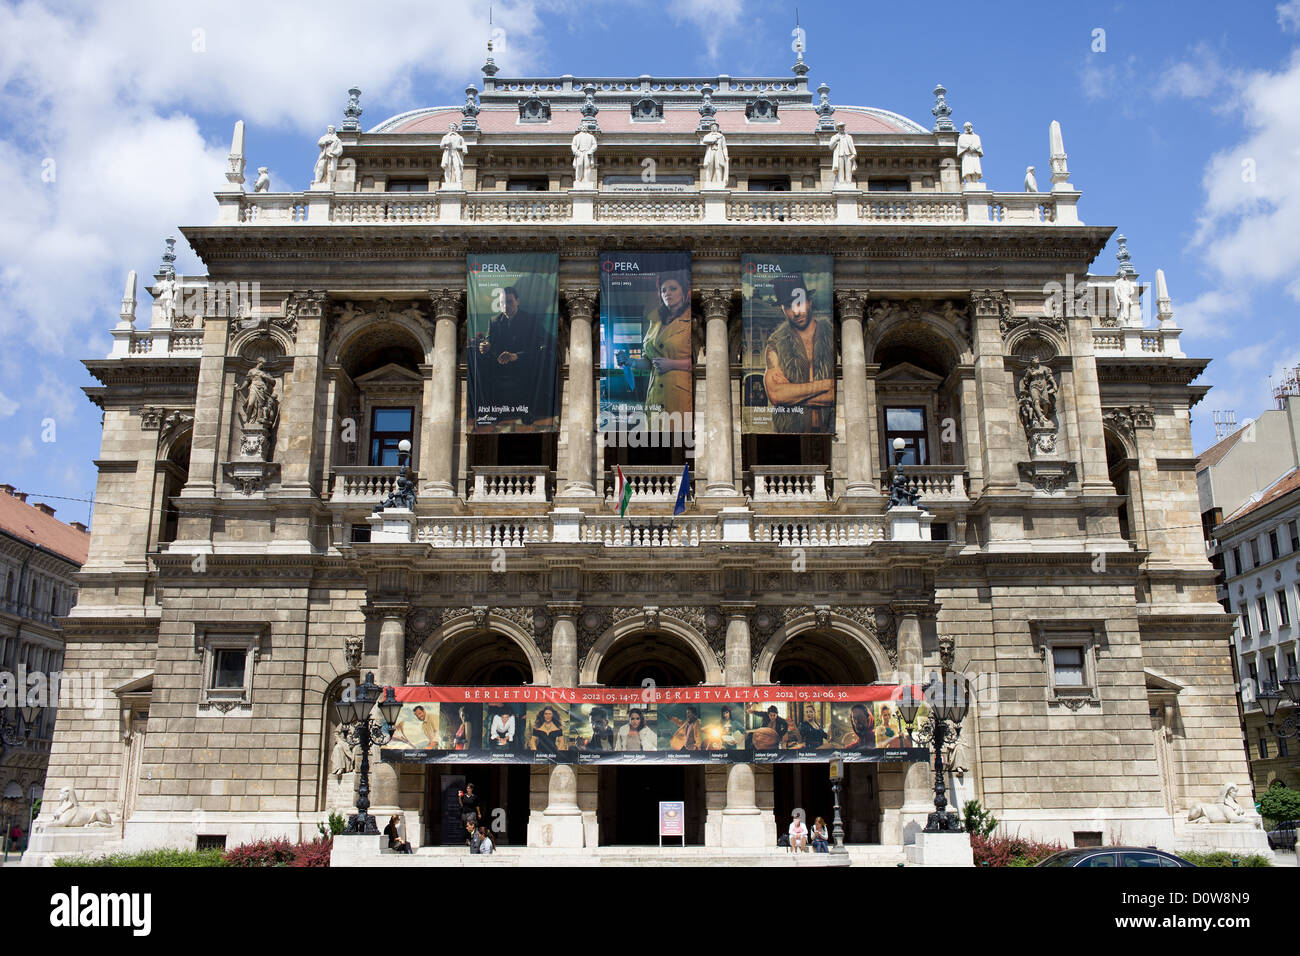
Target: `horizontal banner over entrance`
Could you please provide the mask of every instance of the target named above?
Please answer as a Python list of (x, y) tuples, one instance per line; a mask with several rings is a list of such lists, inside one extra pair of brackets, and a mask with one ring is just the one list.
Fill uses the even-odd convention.
[[(903, 762), (927, 760), (928, 750), (915, 744), (902, 725), (896, 706), (905, 689), (899, 685), (818, 686), (590, 688), (435, 686), (410, 686), (394, 688), (402, 709), (392, 728), (392, 739), (381, 751), (383, 761), (398, 763), (571, 763), (578, 764), (701, 763), (825, 763), (837, 758), (848, 762)], [(917, 721), (923, 725), (927, 709), (922, 705)]]

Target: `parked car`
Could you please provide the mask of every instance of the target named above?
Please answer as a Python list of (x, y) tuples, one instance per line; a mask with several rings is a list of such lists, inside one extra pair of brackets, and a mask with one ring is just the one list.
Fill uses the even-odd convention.
[(1109, 847), (1077, 848), (1060, 851), (1035, 864), (1041, 867), (1098, 867), (1121, 868), (1144, 867), (1194, 867), (1195, 865), (1173, 854), (1150, 847), (1133, 847), (1111, 846)]
[(1291, 820), (1281, 822), (1268, 832), (1267, 837), (1270, 848), (1276, 850), (1296, 850), (1297, 838), (1297, 827), (1300, 826), (1300, 821)]

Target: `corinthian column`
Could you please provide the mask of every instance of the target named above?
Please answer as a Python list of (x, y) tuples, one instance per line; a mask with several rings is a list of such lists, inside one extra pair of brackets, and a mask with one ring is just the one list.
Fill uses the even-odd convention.
[[(405, 622), (409, 607), (405, 603), (372, 607), (371, 612), (381, 617), (378, 653), (378, 666), (375, 673), (375, 681), (381, 688), (385, 686), (399, 686), (405, 684)], [(395, 811), (399, 805), (399, 789), (398, 772), (395, 766), (371, 758), (371, 796), (372, 810)]]
[(444, 288), (430, 292), (435, 325), (434, 349), (430, 382), (424, 395), (423, 436), (418, 472), (421, 482), (421, 497), (455, 498), (456, 411), (458, 383), (457, 324), (464, 293), (460, 289)]
[(566, 428), (568, 444), (567, 472), (562, 494), (566, 496), (595, 497), (595, 424), (594, 373), (592, 338), (592, 324), (595, 311), (596, 293), (591, 288), (565, 290), (564, 295), (570, 323), (568, 357), (569, 399)]
[(729, 367), (727, 322), (732, 299), (732, 289), (708, 289), (701, 296), (706, 323), (705, 448), (707, 483), (704, 494), (710, 496), (735, 496), (731, 393)]
[(870, 428), (871, 412), (868, 401), (863, 321), (867, 300), (866, 291), (847, 290), (836, 293), (836, 301), (840, 311), (843, 390), (843, 406), (847, 451), (847, 495), (854, 496), (876, 495)]

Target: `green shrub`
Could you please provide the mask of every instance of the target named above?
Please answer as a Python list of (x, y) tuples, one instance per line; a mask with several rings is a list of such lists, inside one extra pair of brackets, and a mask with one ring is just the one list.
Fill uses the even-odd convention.
[(1221, 851), (1209, 853), (1185, 852), (1177, 855), (1199, 867), (1231, 867), (1235, 865), (1242, 867), (1267, 867), (1272, 865), (1268, 858), (1257, 854), (1243, 855)]
[(1261, 816), (1270, 821), (1279, 822), (1300, 819), (1300, 791), (1294, 790), (1275, 780), (1271, 786), (1260, 796), (1258, 807)]
[(322, 837), (331, 837), (343, 833), (346, 827), (346, 820), (340, 812), (336, 811), (331, 811), (326, 822), (317, 823), (318, 830)]
[(983, 837), (987, 837), (991, 835), (998, 825), (998, 820), (982, 807), (978, 800), (970, 800), (963, 805), (963, 824), (966, 832)]
[(160, 848), (133, 853), (117, 853), (94, 857), (73, 857), (57, 859), (53, 865), (59, 867), (216, 867), (225, 866), (221, 849), (199, 850), (188, 850), (172, 848)]

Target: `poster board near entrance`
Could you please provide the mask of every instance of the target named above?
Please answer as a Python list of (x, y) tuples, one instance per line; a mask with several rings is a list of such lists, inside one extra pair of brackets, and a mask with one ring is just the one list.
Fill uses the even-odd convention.
[[(556, 764), (607, 765), (670, 764), (799, 764), (907, 762), (928, 760), (928, 750), (916, 745), (901, 723), (897, 704), (906, 689), (901, 685), (861, 685), (656, 688), (591, 688), (447, 686), (407, 686), (394, 689), (403, 709), (393, 726), (393, 740), (381, 750), (382, 760), (392, 763)], [(927, 715), (923, 704), (917, 722), (923, 724)], [(912, 686), (913, 696), (921, 698), (921, 688)]]

